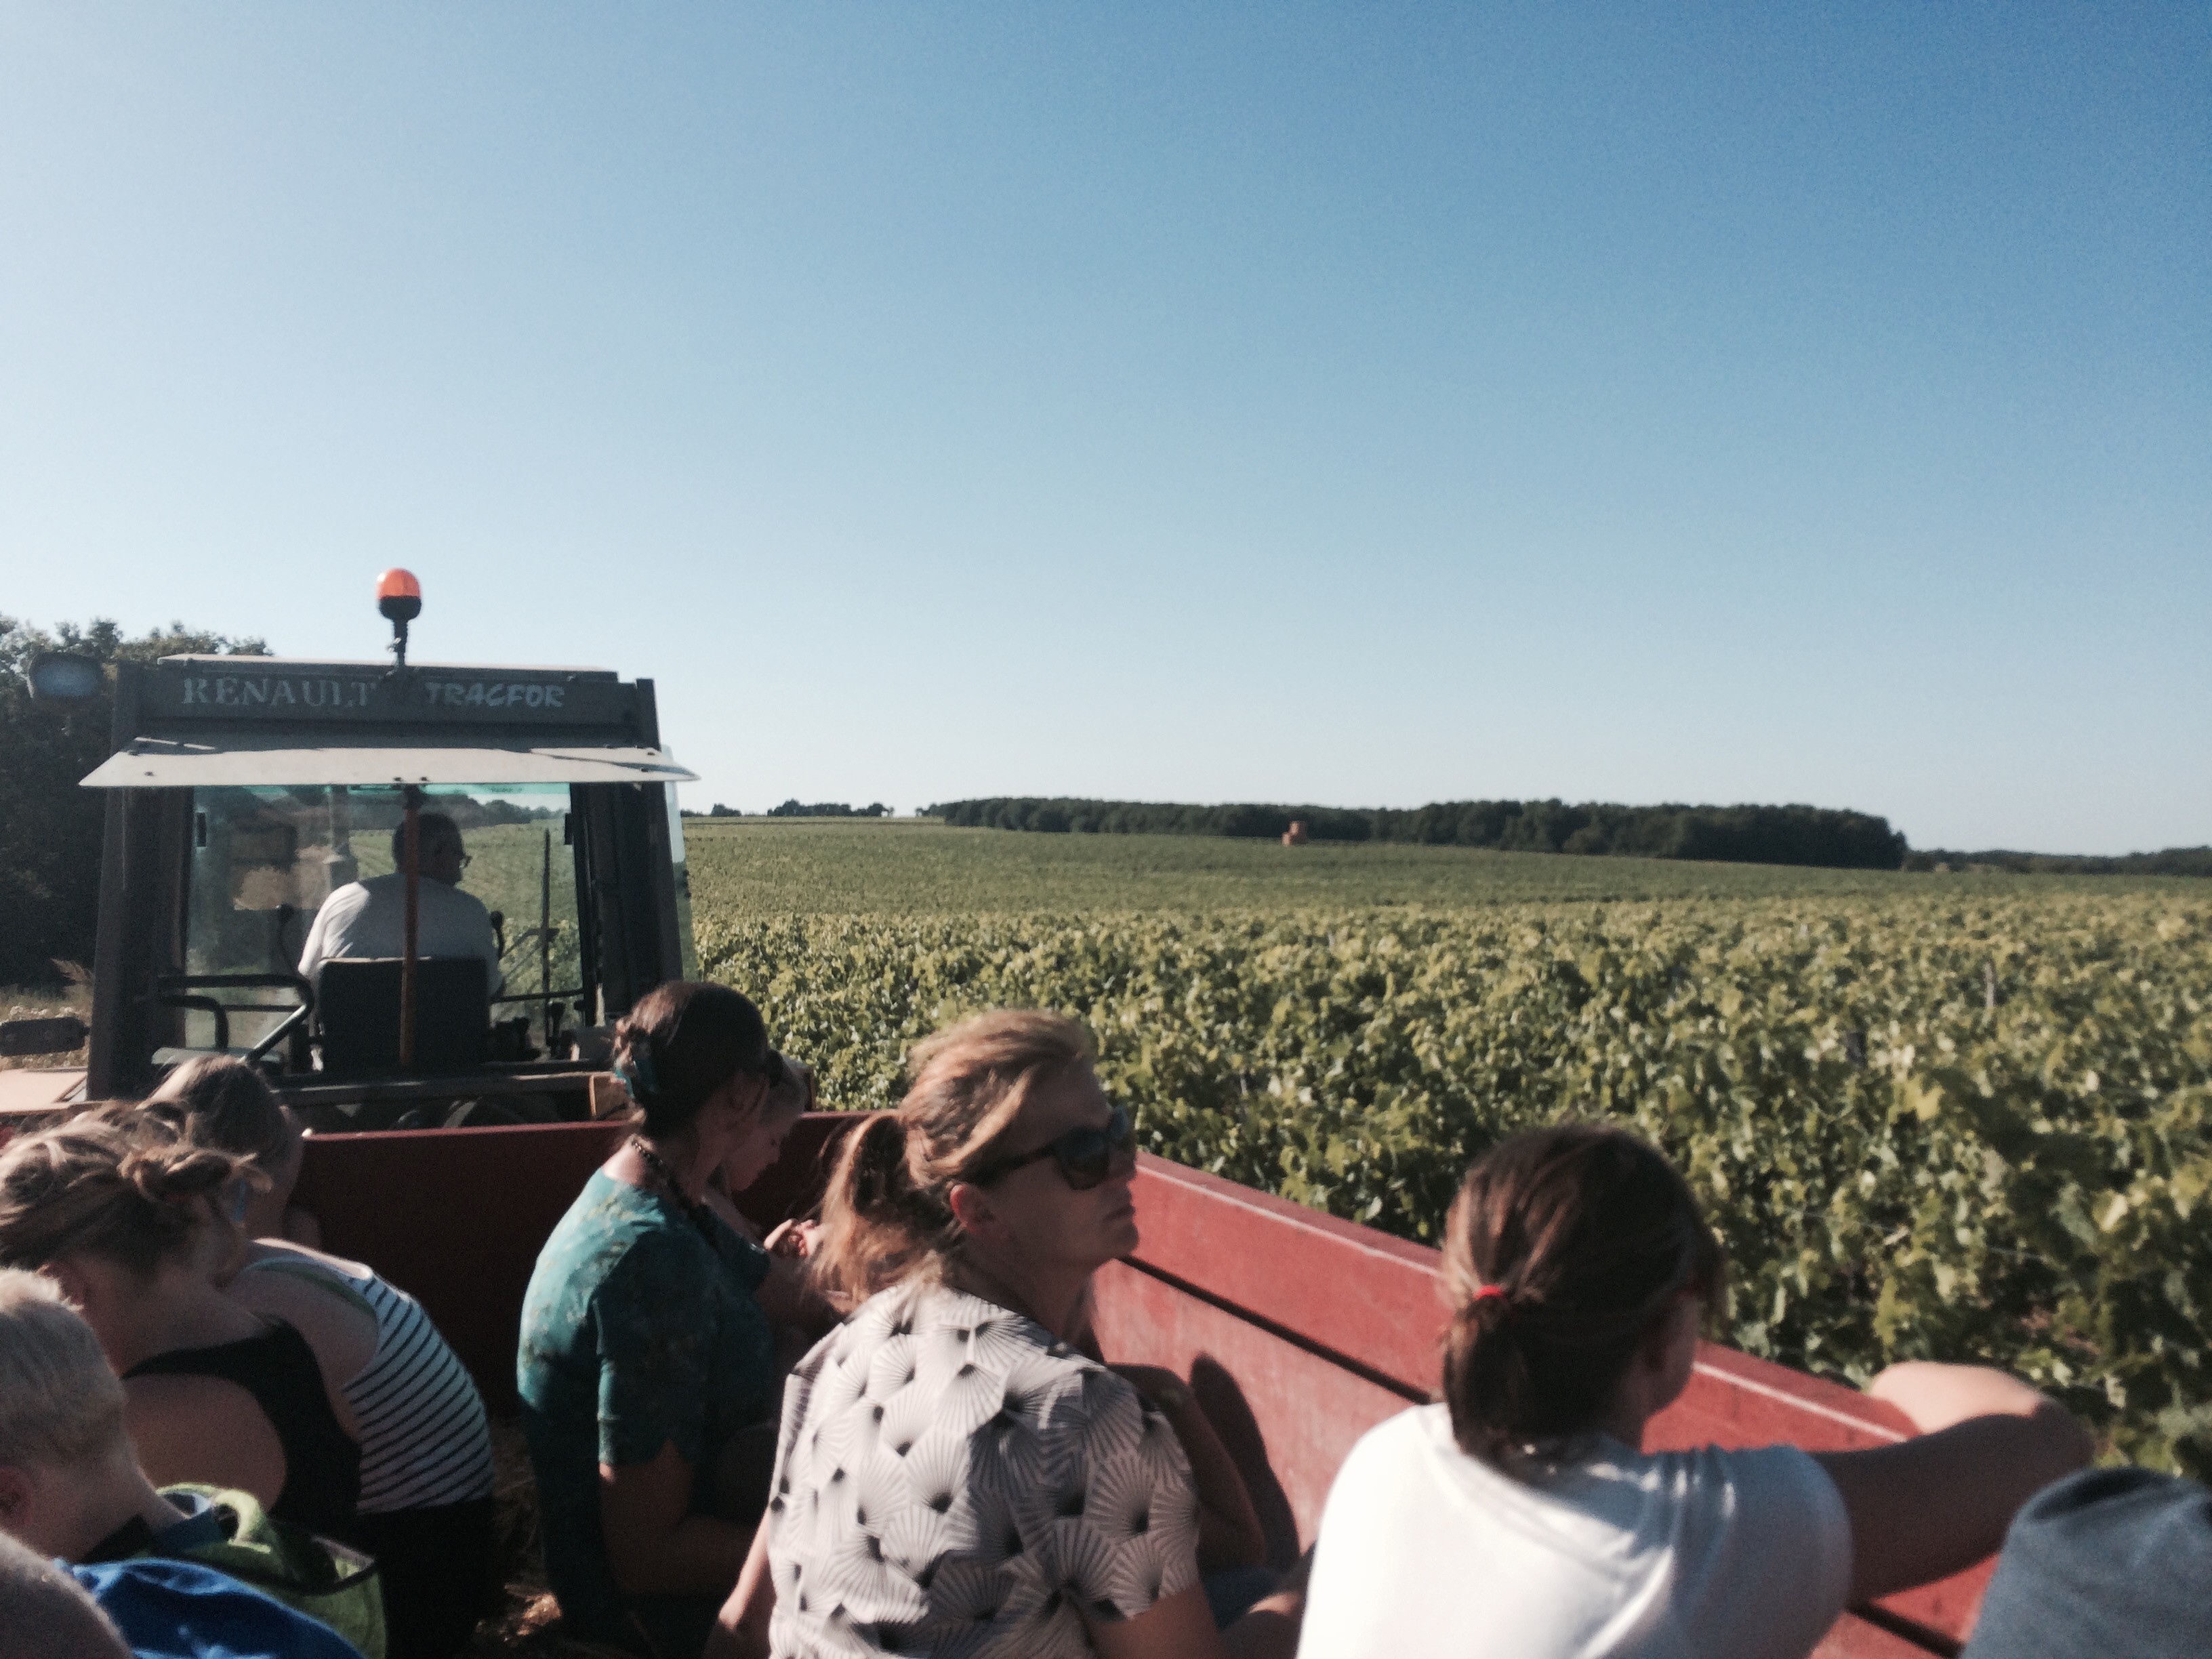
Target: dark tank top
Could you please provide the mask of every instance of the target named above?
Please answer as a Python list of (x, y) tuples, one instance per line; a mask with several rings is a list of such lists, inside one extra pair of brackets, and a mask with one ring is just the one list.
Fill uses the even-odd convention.
[(276, 1432), (287, 1464), (283, 1486), (269, 1513), (319, 1533), (349, 1540), (354, 1532), (360, 1486), (361, 1448), (341, 1427), (331, 1407), (319, 1364), (306, 1340), (289, 1324), (277, 1323), (260, 1335), (211, 1346), (176, 1350), (154, 1356), (130, 1368), (125, 1379), (151, 1376), (212, 1376), (235, 1383), (251, 1394)]

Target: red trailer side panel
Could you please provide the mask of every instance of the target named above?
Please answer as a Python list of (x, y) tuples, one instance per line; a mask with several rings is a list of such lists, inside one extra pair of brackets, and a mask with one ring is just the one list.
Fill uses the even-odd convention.
[[(1096, 1328), (1109, 1358), (1169, 1365), (1185, 1374), (1245, 1472), (1280, 1560), (1311, 1540), (1331, 1481), (1346, 1451), (1368, 1427), (1431, 1394), (1445, 1311), (1434, 1290), (1435, 1253), (1147, 1155), (1137, 1178), (1141, 1249), (1098, 1275)], [(420, 1297), (498, 1411), (514, 1408), (514, 1360), (522, 1296), (544, 1237), (624, 1131), (616, 1124), (593, 1124), (311, 1137), (297, 1200), (318, 1214), (332, 1251), (362, 1259)], [(1883, 1443), (1906, 1431), (1900, 1419), (1851, 1389), (1708, 1345), (1689, 1391), (1654, 1427), (1655, 1445), (1796, 1443), (1820, 1450)], [(1829, 1659), (1888, 1659), (1954, 1651), (1977, 1607), (1986, 1569), (1895, 1599), (1866, 1620), (1846, 1616), (1820, 1650)], [(740, 1201), (763, 1224), (816, 1203), (836, 1142), (852, 1116), (811, 1115), (787, 1140), (781, 1158)]]

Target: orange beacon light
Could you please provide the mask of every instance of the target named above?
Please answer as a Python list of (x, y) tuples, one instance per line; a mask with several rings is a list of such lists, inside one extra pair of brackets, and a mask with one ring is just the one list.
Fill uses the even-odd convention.
[(420, 583), (410, 571), (397, 568), (382, 572), (376, 584), (379, 612), (392, 623), (394, 637), (391, 647), (398, 668), (405, 668), (408, 623), (421, 613), (422, 605)]
[(376, 584), (380, 614), (396, 623), (409, 622), (420, 614), (422, 608), (422, 592), (420, 583), (411, 572), (403, 568), (394, 568), (382, 572)]

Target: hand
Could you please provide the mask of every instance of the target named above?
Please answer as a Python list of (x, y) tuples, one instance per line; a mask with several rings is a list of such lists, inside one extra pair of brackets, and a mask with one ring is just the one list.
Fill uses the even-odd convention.
[(811, 1258), (820, 1231), (820, 1224), (809, 1220), (787, 1220), (769, 1231), (763, 1242), (763, 1249), (771, 1255), (801, 1260)]

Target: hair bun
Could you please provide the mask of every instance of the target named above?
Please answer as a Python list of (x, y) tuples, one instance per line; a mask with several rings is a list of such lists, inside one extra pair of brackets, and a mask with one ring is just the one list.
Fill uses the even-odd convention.
[(236, 1171), (237, 1160), (228, 1154), (180, 1140), (166, 1145), (133, 1147), (122, 1159), (116, 1173), (149, 1201), (174, 1203), (187, 1200), (215, 1191)]

